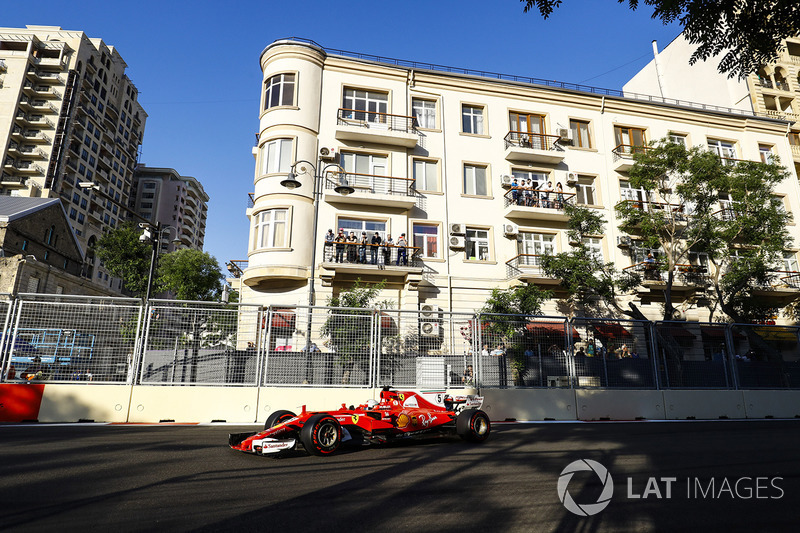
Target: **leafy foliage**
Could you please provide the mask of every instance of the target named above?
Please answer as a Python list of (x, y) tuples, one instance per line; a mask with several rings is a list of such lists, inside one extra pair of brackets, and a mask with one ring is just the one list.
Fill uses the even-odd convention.
[(123, 281), (125, 288), (138, 298), (146, 295), (151, 254), (151, 246), (138, 240), (141, 232), (135, 223), (127, 222), (119, 225), (117, 229), (106, 233), (98, 240), (95, 249), (95, 253), (110, 273)]
[[(690, 60), (690, 64), (723, 54), (718, 67), (719, 72), (727, 72), (729, 77), (743, 78), (748, 74), (757, 70), (761, 65), (775, 61), (781, 48), (783, 39), (796, 35), (800, 26), (800, 11), (795, 0), (640, 0), (617, 0), (618, 3), (626, 3), (634, 11), (641, 4), (653, 7), (652, 18), (661, 20), (665, 25), (678, 21), (683, 27), (685, 36), (690, 43), (698, 45)], [(542, 16), (547, 19), (563, 0), (520, 0), (525, 5), (524, 12), (537, 8)]]
[(350, 369), (358, 365), (365, 369), (369, 362), (369, 353), (372, 340), (372, 332), (370, 327), (371, 319), (375, 309), (385, 309), (391, 307), (391, 301), (377, 301), (380, 292), (385, 286), (385, 280), (377, 284), (365, 284), (359, 278), (350, 289), (344, 290), (328, 299), (328, 306), (333, 308), (328, 311), (328, 316), (320, 331), (322, 337), (327, 339), (325, 344), (336, 352), (340, 364), (346, 367), (342, 383), (349, 383)]
[(222, 288), (221, 282), (223, 276), (215, 258), (206, 252), (192, 249), (182, 249), (163, 255), (159, 259), (157, 280), (159, 285), (162, 289), (175, 293), (177, 299), (209, 301), (218, 299)]

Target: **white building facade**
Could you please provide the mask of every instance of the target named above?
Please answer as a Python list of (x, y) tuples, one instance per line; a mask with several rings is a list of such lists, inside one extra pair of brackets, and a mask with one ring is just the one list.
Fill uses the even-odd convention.
[[(735, 159), (758, 160), (760, 147), (767, 146), (784, 161), (792, 161), (784, 121), (756, 116), (743, 110), (705, 110), (689, 105), (669, 105), (650, 99), (625, 98), (622, 94), (513, 77), (501, 77), (325, 50), (310, 41), (282, 40), (269, 45), (261, 55), (263, 82), (252, 208), (246, 210), (251, 223), (247, 263), (242, 275), (242, 302), (281, 306), (302, 305), (309, 302), (309, 279), (313, 279), (317, 306), (358, 280), (387, 283), (381, 297), (393, 300), (399, 309), (417, 309), (424, 303), (448, 310), (471, 312), (481, 307), (493, 288), (507, 288), (524, 281), (555, 289), (559, 281), (545, 276), (538, 267), (538, 256), (569, 250), (563, 204), (573, 202), (599, 211), (607, 221), (605, 232), (586, 241), (598, 253), (621, 269), (640, 261), (634, 242), (617, 228), (614, 205), (639, 194), (626, 182), (633, 148), (668, 135), (687, 144), (730, 146)], [(404, 233), (409, 245), (407, 266), (394, 248), (386, 265), (372, 264), (368, 247), (366, 264), (356, 255), (337, 263), (336, 246), (326, 248), (325, 235), (329, 229), (396, 240)], [(800, 209), (800, 189), (792, 167), (792, 179), (782, 183), (778, 191), (790, 212)], [(622, 297), (637, 302), (645, 313), (657, 319), (662, 312), (658, 299), (644, 290)], [(319, 175), (318, 226), (315, 236), (314, 167)], [(292, 168), (302, 186), (292, 189), (282, 186)], [(689, 319), (704, 319), (706, 311), (692, 306), (684, 309)], [(334, 188), (346, 182), (354, 192), (340, 195)], [(528, 190), (517, 194), (510, 188), (514, 179)], [(560, 314), (555, 299), (546, 308), (547, 313)]]

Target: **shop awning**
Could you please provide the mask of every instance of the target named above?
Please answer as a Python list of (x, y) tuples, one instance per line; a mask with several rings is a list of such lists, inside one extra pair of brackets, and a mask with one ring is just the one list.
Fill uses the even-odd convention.
[(610, 338), (619, 338), (632, 337), (633, 335), (621, 325), (616, 323), (595, 323), (597, 324), (591, 324), (599, 336)]
[(684, 328), (679, 326), (660, 326), (656, 328), (661, 335), (680, 338), (693, 339), (695, 338), (695, 335), (691, 332)]
[(762, 339), (766, 340), (786, 342), (798, 342), (798, 334), (796, 328), (770, 327), (761, 327), (753, 328), (753, 331), (759, 335)]
[[(545, 336), (552, 335), (565, 335), (566, 327), (564, 322), (531, 322), (526, 325), (526, 331), (532, 334)], [(572, 333), (573, 338), (577, 339), (581, 338), (579, 333), (573, 326)]]
[(383, 335), (390, 334), (395, 334), (398, 330), (396, 322), (393, 317), (385, 313), (381, 312), (380, 321), (382, 332)]
[(292, 309), (274, 309), (272, 312), (271, 327), (274, 329), (289, 329), (294, 330), (296, 322), (296, 312)]
[[(702, 334), (712, 339), (723, 339), (724, 335), (725, 327), (719, 327), (707, 326), (700, 328)], [(745, 336), (733, 330), (732, 334), (734, 339), (744, 339)]]

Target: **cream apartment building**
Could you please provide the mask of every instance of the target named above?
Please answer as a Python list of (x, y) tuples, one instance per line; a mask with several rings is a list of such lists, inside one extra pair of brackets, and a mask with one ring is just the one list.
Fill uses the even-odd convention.
[[(119, 292), (122, 282), (110, 275), (91, 252), (92, 246), (105, 230), (112, 229), (128, 216), (122, 206), (127, 208), (133, 185), (133, 177), (147, 115), (138, 101), (138, 90), (126, 74), (127, 65), (115, 48), (98, 38), (91, 38), (81, 31), (68, 31), (56, 26), (28, 26), (24, 28), (0, 28), (0, 195), (60, 198), (80, 244), (89, 253), (81, 274), (99, 286)], [(94, 182), (101, 192), (80, 188), (80, 182)]]
[[(632, 148), (668, 135), (688, 145), (735, 146), (737, 158), (757, 160), (764, 145), (783, 160), (792, 160), (784, 121), (733, 109), (709, 111), (690, 105), (670, 105), (651, 99), (626, 98), (617, 93), (517, 77), (493, 75), (324, 49), (312, 42), (280, 39), (267, 47), (260, 56), (263, 78), (259, 133), (255, 156), (253, 205), (246, 211), (251, 223), (247, 262), (241, 277), (243, 302), (277, 305), (302, 305), (308, 303), (309, 279), (313, 278), (317, 305), (358, 279), (388, 282), (382, 297), (392, 299), (398, 309), (416, 309), (425, 304), (453, 311), (472, 311), (482, 306), (493, 287), (506, 288), (523, 281), (553, 288), (559, 281), (545, 277), (538, 267), (538, 255), (569, 250), (562, 202), (575, 202), (600, 211), (608, 222), (604, 233), (586, 241), (593, 250), (622, 269), (640, 262), (647, 252), (618, 230), (613, 207), (623, 199), (641, 199), (641, 192), (631, 189), (627, 181)], [(396, 239), (404, 232), (411, 247), (409, 265), (396, 264), (396, 251), (385, 267), (332, 258), (325, 248), (325, 232), (341, 229)], [(656, 319), (661, 313), (656, 291), (642, 287), (623, 299), (632, 299)], [(790, 211), (800, 210), (798, 182), (792, 168), (792, 176), (778, 190)], [(514, 201), (512, 180), (532, 184), (537, 201)], [(314, 236), (314, 167), (319, 175), (318, 229)], [(787, 270), (797, 270), (797, 249), (787, 250)], [(688, 319), (704, 319), (703, 312), (692, 305), (684, 308)], [(291, 169), (302, 186), (291, 189), (284, 186)], [(547, 183), (564, 188), (560, 198), (554, 190), (542, 200)], [(349, 195), (336, 192), (342, 184), (353, 190)], [(555, 300), (545, 311), (558, 314)], [(797, 293), (793, 288), (782, 288), (779, 293)]]
[[(689, 65), (689, 59), (697, 47), (688, 42), (683, 35), (679, 35), (660, 52), (654, 42), (654, 59), (624, 85), (625, 93), (655, 94), (672, 99), (678, 99), (740, 109), (760, 115), (785, 120), (791, 124), (785, 132), (789, 140), (792, 158), (782, 159), (785, 164), (793, 161), (796, 168), (800, 168), (800, 89), (800, 36), (784, 40), (777, 61), (763, 66), (744, 79), (728, 78), (726, 74), (717, 71), (717, 61), (713, 58), (707, 61)], [(769, 151), (765, 149), (762, 157), (769, 156)]]

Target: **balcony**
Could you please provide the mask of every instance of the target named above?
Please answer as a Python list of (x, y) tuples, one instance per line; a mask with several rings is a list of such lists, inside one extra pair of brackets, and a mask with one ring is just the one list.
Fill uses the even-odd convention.
[(564, 160), (566, 154), (564, 150), (558, 143), (560, 137), (558, 136), (516, 131), (510, 131), (504, 138), (505, 146), (505, 159), (509, 161), (519, 161), (541, 163), (552, 165), (556, 165)]
[(506, 271), (507, 279), (515, 279), (531, 283), (546, 285), (556, 285), (560, 283), (559, 279), (548, 276), (542, 271), (541, 264), (542, 255), (534, 254), (519, 254), (506, 262)]
[(399, 146), (412, 149), (418, 143), (418, 136), (414, 117), (339, 108), (337, 116), (337, 125), (334, 137), (341, 141), (354, 141)]
[(617, 172), (626, 172), (632, 168), (635, 162), (633, 157), (635, 154), (644, 153), (648, 150), (648, 146), (642, 146), (621, 144), (612, 149), (612, 157), (613, 169)]
[(793, 157), (794, 161), (800, 160), (800, 145), (791, 145), (791, 150)]
[(41, 143), (50, 143), (53, 141), (49, 136), (42, 132), (37, 130), (22, 130), (21, 128), (15, 127), (12, 131), (12, 136), (18, 136), (28, 142)]
[[(412, 208), (417, 204), (416, 192), (413, 188), (414, 179), (386, 176), (354, 173), (331, 172), (326, 176), (324, 188), (324, 200), (330, 203), (340, 203), (349, 204), (393, 207), (407, 210)], [(356, 189), (354, 193), (347, 195), (342, 195), (335, 192), (334, 188), (344, 183)]]
[(557, 192), (548, 190), (522, 187), (517, 187), (506, 192), (504, 196), (504, 217), (531, 220), (564, 221), (568, 222), (569, 218), (564, 211), (565, 205), (575, 203), (575, 193)]
[(2, 176), (0, 179), (0, 187), (7, 189), (22, 189), (26, 188), (27, 184), (27, 177), (21, 176), (10, 175), (2, 172)]
[(800, 272), (794, 271), (776, 270), (771, 273), (775, 276), (768, 284), (755, 288), (752, 292), (752, 296), (761, 300), (767, 300), (769, 304), (782, 307), (797, 299), (800, 294)]
[[(369, 276), (374, 276), (382, 278), (400, 278), (405, 282), (415, 285), (422, 281), (423, 263), (419, 255), (421, 250), (416, 247), (408, 246), (404, 247), (375, 245), (369, 244), (362, 246), (357, 243), (335, 243), (329, 246), (324, 246), (320, 277), (324, 285), (329, 286), (337, 276), (343, 276), (354, 279)], [(371, 262), (374, 256), (375, 263)]]
[[(677, 264), (674, 268), (672, 291), (676, 293), (685, 292), (693, 292), (706, 287), (710, 282), (707, 267), (702, 265), (688, 264)], [(663, 290), (666, 285), (668, 276), (666, 271), (660, 269), (658, 264), (654, 262), (643, 261), (629, 266), (622, 269), (623, 275), (638, 275), (641, 280), (641, 287), (645, 293), (654, 290)]]
[(646, 201), (635, 199), (625, 199), (618, 203), (616, 207), (623, 207), (626, 209), (630, 209), (653, 214), (668, 223), (681, 224), (685, 225), (693, 216), (693, 212), (687, 211), (685, 204), (675, 204), (662, 202)]
[(36, 97), (52, 99), (57, 98), (61, 98), (62, 94), (53, 87), (42, 85), (36, 85), (28, 81), (24, 83), (23, 90), (27, 95)]
[(44, 168), (37, 164), (31, 161), (19, 161), (17, 162), (5, 162), (7, 163), (3, 166), (10, 171), (18, 174), (31, 175), (39, 174), (43, 175), (45, 172)]
[(19, 145), (13, 142), (9, 144), (8, 155), (21, 156), (32, 159), (48, 159), (48, 154), (43, 150), (33, 145)]

